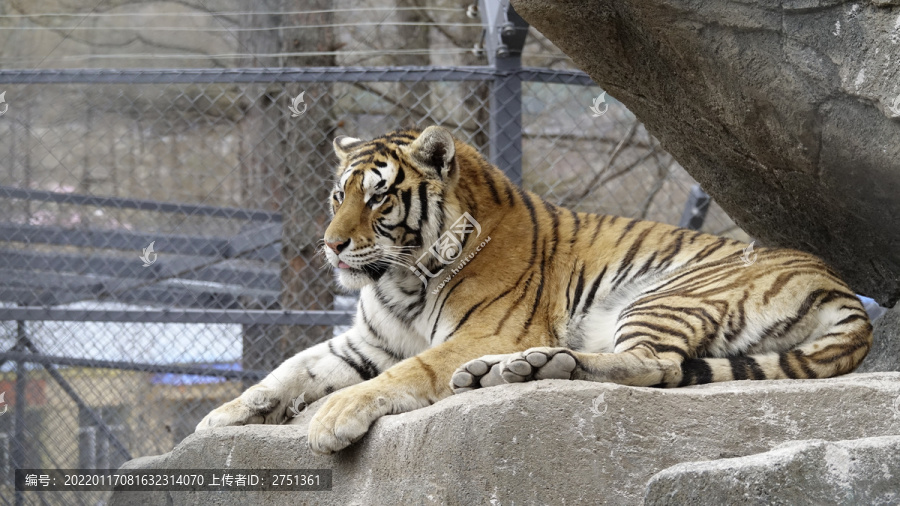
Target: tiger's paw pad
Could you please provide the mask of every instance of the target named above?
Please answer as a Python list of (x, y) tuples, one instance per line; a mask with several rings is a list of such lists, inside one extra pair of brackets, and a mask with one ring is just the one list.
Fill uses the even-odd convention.
[(459, 367), (452, 376), (450, 385), (454, 393), (460, 393), (479, 388), (498, 385), (506, 383), (500, 373), (500, 364), (509, 355), (488, 355), (468, 362)]
[(573, 355), (571, 351), (565, 348), (545, 348), (533, 348), (522, 352), (509, 355), (500, 365), (500, 373), (503, 380), (507, 383), (516, 383), (534, 380), (553, 379), (571, 379), (573, 373), (577, 366), (577, 360)]

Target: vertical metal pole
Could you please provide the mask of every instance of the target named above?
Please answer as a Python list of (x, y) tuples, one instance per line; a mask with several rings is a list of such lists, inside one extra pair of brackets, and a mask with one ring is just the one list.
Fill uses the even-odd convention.
[[(16, 371), (15, 393), (14, 422), (12, 452), (11, 458), (13, 470), (25, 468), (24, 440), (25, 436), (26, 388), (27, 380), (26, 362), (16, 361), (15, 371)], [(26, 339), (26, 325), (24, 321), (17, 321), (17, 338), (16, 349), (24, 350)], [(24, 504), (24, 493), (20, 491), (15, 491), (15, 505), (19, 506)]]
[(703, 225), (712, 199), (702, 189), (699, 185), (695, 185), (691, 188), (679, 225), (680, 227), (695, 230), (700, 230)]
[(491, 162), (498, 166), (516, 184), (522, 184), (522, 82), (518, 72), (521, 68), (521, 54), (527, 34), (528, 25), (513, 9), (507, 0), (479, 0), (479, 8), (485, 29), (485, 49), (490, 63), (494, 66), (496, 74), (491, 87), (489, 132), (491, 149)]
[(522, 83), (517, 73), (514, 71), (508, 74), (496, 76), (491, 87), (490, 112), (490, 126), (489, 130), (491, 146), (491, 162), (500, 168), (517, 185), (522, 185), (522, 122), (521, 118), (522, 106)]

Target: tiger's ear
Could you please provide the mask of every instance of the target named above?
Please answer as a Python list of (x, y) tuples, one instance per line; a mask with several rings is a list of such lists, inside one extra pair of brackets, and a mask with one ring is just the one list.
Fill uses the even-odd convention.
[(333, 147), (335, 152), (342, 162), (346, 160), (352, 151), (352, 149), (360, 144), (362, 140), (345, 136), (337, 136), (333, 142)]
[(453, 136), (446, 129), (436, 126), (430, 126), (424, 130), (414, 142), (408, 147), (411, 158), (421, 165), (434, 171), (438, 177), (445, 180), (453, 174), (456, 163), (454, 158), (455, 154), (455, 148)]

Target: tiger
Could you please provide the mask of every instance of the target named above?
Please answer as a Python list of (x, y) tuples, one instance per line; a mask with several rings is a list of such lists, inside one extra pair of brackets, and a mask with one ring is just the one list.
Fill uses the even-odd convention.
[(360, 291), (353, 324), (346, 332), (294, 355), (255, 385), (202, 418), (196, 430), (220, 426), (286, 422), (290, 408), (326, 397), (309, 421), (308, 446), (317, 455), (341, 451), (365, 435), (376, 419), (425, 407), (449, 396), (482, 388), (545, 379), (609, 382), (637, 387), (677, 387), (736, 380), (826, 378), (854, 371), (872, 346), (872, 325), (858, 297), (822, 259), (801, 251), (771, 247), (749, 248), (747, 243), (656, 222), (568, 210), (519, 187), (475, 149), (438, 125), (420, 130), (404, 128), (368, 141), (338, 136), (332, 143), (339, 162), (329, 203), (332, 217), (324, 235), (323, 254), (343, 288)]

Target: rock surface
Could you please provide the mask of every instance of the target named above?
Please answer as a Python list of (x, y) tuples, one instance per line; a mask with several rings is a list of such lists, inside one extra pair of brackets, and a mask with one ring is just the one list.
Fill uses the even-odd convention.
[(890, 505), (900, 503), (900, 436), (885, 436), (837, 442), (818, 440), (787, 443), (769, 452), (747, 457), (678, 464), (655, 475), (648, 484), (644, 505), (650, 506), (680, 504), (779, 505)]
[(214, 429), (189, 436), (168, 455), (134, 460), (126, 466), (145, 469), (234, 468), (333, 468), (333, 491), (327, 492), (277, 493), (135, 492), (113, 494), (112, 504), (180, 505), (315, 504), (540, 504), (640, 504), (647, 481), (656, 473), (678, 463), (744, 456), (765, 452), (786, 441), (809, 439), (841, 440), (900, 434), (900, 416), (895, 412), (900, 392), (900, 373), (875, 373), (822, 380), (742, 381), (666, 390), (574, 381), (551, 380), (490, 388), (453, 396), (429, 407), (404, 414), (383, 417), (361, 441), (333, 456), (315, 456), (306, 449), (308, 412), (288, 426), (251, 426)]
[(862, 373), (867, 372), (900, 371), (900, 305), (897, 305), (874, 322), (873, 343), (872, 348), (856, 372)]
[(662, 144), (746, 231), (768, 245), (788, 246), (815, 253), (830, 262), (858, 292), (874, 298), (887, 307), (900, 300), (900, 64), (900, 1), (789, 0), (782, 2), (750, 0), (740, 2), (677, 0), (511, 0), (517, 12), (550, 39), (603, 88), (633, 111)]

